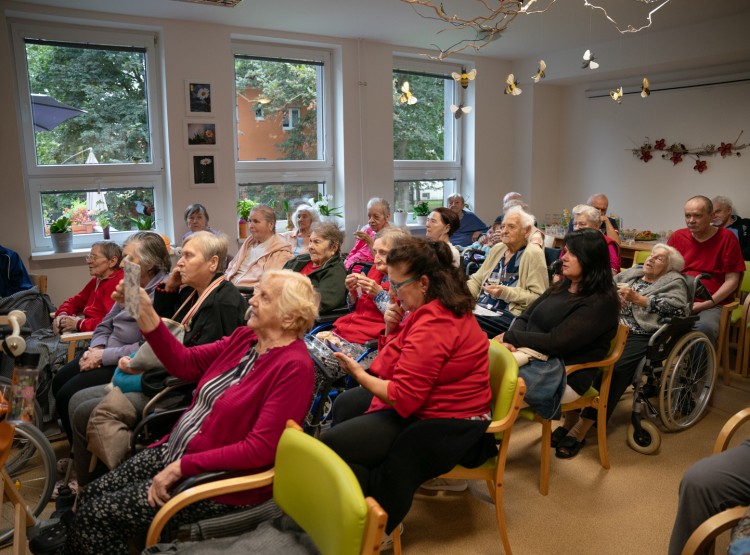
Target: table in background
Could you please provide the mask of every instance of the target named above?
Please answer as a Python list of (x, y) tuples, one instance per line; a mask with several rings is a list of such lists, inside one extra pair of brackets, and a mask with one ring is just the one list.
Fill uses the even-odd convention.
[[(623, 240), (620, 245), (621, 269), (632, 267), (635, 256), (635, 253), (639, 251), (646, 251), (650, 252), (653, 247), (659, 240), (655, 240), (653, 241), (635, 241), (630, 245)], [(553, 239), (552, 246), (555, 248), (561, 248), (563, 243), (563, 237), (558, 235), (548, 235)]]

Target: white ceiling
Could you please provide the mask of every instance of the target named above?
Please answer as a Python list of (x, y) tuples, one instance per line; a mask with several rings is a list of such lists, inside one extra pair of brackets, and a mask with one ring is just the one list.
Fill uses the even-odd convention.
[[(428, 49), (434, 44), (444, 48), (467, 36), (454, 31), (438, 32), (448, 27), (445, 23), (420, 17), (410, 5), (398, 0), (245, 0), (235, 8), (204, 5), (175, 0), (22, 0), (21, 4), (31, 4), (73, 8), (120, 14), (209, 22), (259, 29), (278, 30), (336, 37), (368, 39), (405, 46)], [(700, 28), (722, 21), (750, 20), (750, 0), (672, 0), (653, 15), (653, 26), (636, 34), (620, 35), (611, 23), (598, 11), (587, 8), (584, 0), (539, 0), (535, 6), (553, 5), (543, 14), (518, 16), (499, 39), (483, 48), (479, 54), (514, 61), (553, 57), (565, 50), (584, 50), (597, 44), (613, 44), (621, 51), (651, 38), (654, 45), (659, 35), (680, 30), (697, 37), (680, 45), (679, 57), (684, 61), (681, 68), (679, 61), (672, 70), (695, 68), (697, 64), (726, 64), (750, 61), (750, 34), (746, 30), (739, 41), (716, 33), (712, 36), (701, 36)], [(630, 25), (639, 27), (645, 24), (647, 13), (664, 0), (590, 0), (604, 7), (624, 27)], [(472, 17), (484, 12), (479, 0), (443, 0), (445, 13)], [(726, 54), (709, 62), (705, 58), (706, 43), (730, 41), (722, 49)]]

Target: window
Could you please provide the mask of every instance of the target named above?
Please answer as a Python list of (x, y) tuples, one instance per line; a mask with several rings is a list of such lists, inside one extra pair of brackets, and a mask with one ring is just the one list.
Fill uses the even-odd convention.
[(256, 121), (260, 121), (265, 120), (265, 116), (263, 107), (262, 108), (262, 105), (256, 107), (255, 112), (255, 119)]
[(455, 190), (455, 180), (449, 179), (447, 180), (416, 180), (396, 181), (394, 185), (394, 209), (400, 209), (408, 213), (413, 211), (413, 206), (420, 202), (427, 202), (430, 208), (436, 208), (441, 206), (445, 206), (446, 198), (451, 192)]
[[(265, 44), (236, 40), (233, 44), (235, 68), (236, 125), (237, 139), (236, 178), (238, 185), (238, 197), (274, 206), (277, 216), (277, 231), (284, 231), (287, 227), (286, 203), (291, 214), (299, 203), (313, 199), (319, 194), (335, 194), (332, 152), (330, 84), (331, 53), (321, 49)], [(257, 117), (258, 107), (262, 109), (262, 119)], [(334, 202), (335, 207), (343, 204)]]
[(165, 227), (166, 207), (161, 135), (152, 121), (160, 121), (157, 103), (150, 102), (150, 98), (159, 97), (154, 34), (114, 31), (98, 31), (73, 27), (45, 26), (27, 23), (13, 23), (13, 35), (19, 94), (22, 100), (22, 125), (31, 222), (32, 247), (35, 252), (50, 251), (49, 224), (62, 214), (71, 215), (76, 226), (73, 247), (83, 249), (103, 237), (97, 218), (109, 216), (111, 229), (124, 235), (136, 228), (135, 219), (143, 226), (150, 216), (156, 229)]

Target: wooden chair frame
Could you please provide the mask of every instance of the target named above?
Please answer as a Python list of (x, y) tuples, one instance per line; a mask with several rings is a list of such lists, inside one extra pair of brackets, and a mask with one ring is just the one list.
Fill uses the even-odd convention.
[[(733, 311), (741, 306), (743, 293), (750, 293), (750, 280), (741, 275), (736, 289), (732, 295), (732, 301), (722, 306), (720, 325), (717, 343), (717, 365), (722, 372), (725, 385), (729, 385), (731, 369), (730, 366), (730, 337), (732, 330), (736, 328), (731, 321)], [(750, 262), (746, 262), (746, 268), (745, 275), (750, 271)], [(738, 343), (737, 357), (739, 361), (741, 348)], [(741, 370), (737, 364), (735, 364), (739, 374)]]

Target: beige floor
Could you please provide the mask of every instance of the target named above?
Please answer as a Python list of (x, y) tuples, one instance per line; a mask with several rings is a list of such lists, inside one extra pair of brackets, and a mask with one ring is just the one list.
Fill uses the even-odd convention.
[[(662, 434), (662, 445), (657, 455), (645, 456), (634, 452), (625, 444), (631, 397), (627, 395), (623, 397), (610, 423), (609, 446), (612, 469), (605, 470), (599, 465), (596, 440), (592, 434), (587, 445), (574, 460), (552, 459), (550, 494), (545, 497), (538, 492), (539, 425), (520, 421), (513, 430), (505, 486), (505, 508), (512, 550), (517, 554), (544, 555), (655, 555), (665, 553), (676, 507), (678, 485), (683, 472), (696, 460), (709, 455), (718, 431), (730, 415), (750, 404), (750, 380), (735, 377), (730, 387), (719, 385), (709, 412), (696, 426), (680, 434)], [(472, 484), (467, 492), (416, 496), (411, 511), (405, 520), (403, 542), (404, 552), (413, 555), (486, 555), (503, 553), (494, 516), (484, 484)], [(749, 430), (740, 432), (738, 441), (750, 435)], [(65, 451), (61, 443), (55, 446), (59, 455)], [(10, 553), (10, 549), (0, 550), (0, 554)]]

